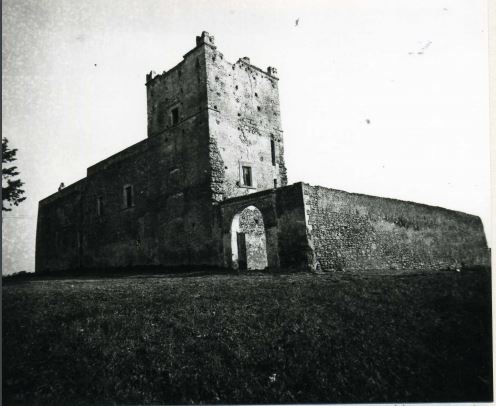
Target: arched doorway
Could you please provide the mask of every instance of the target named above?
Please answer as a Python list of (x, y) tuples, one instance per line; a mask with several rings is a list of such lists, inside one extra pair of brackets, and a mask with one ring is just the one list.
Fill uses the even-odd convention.
[(231, 247), (232, 259), (231, 264), (234, 269), (246, 269), (251, 270), (264, 269), (268, 266), (267, 255), (265, 227), (262, 214), (259, 209), (254, 206), (248, 206), (234, 216), (231, 225)]

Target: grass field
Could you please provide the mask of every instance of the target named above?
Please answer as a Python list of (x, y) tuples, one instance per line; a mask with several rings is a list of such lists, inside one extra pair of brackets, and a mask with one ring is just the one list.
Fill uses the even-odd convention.
[(3, 280), (3, 404), (39, 404), (266, 403), (472, 401), (488, 401), (492, 399), (490, 271), (477, 271), (395, 275), (230, 274), (186, 274), (150, 275), (107, 278), (36, 278)]

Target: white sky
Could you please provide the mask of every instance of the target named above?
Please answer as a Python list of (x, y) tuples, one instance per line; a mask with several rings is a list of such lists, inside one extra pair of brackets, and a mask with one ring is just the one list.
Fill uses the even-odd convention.
[(205, 30), (215, 35), (218, 48), (231, 63), (244, 56), (263, 69), (270, 65), (278, 68), (282, 117), (289, 182), (303, 181), (333, 188), (436, 205), (482, 216), (489, 240), (490, 212), (487, 23), (486, 1), (469, 0), (253, 1), (39, 0), (3, 0), (2, 73), (2, 131), (18, 151), (18, 162), (28, 199), (3, 218), (3, 273), (34, 270), (34, 249), (37, 201), (56, 191), (60, 181), (69, 184), (85, 176), (87, 167), (146, 137), (146, 111), (145, 74), (153, 69), (159, 72), (176, 65), (195, 44), (195, 36)]

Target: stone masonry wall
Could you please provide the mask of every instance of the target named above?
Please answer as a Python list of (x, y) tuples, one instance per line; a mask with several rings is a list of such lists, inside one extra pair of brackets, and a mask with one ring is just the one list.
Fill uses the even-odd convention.
[(209, 46), (202, 41), (197, 41), (197, 46), (186, 54), (181, 62), (169, 70), (157, 75), (154, 71), (146, 76), (147, 98), (148, 136), (151, 137), (175, 126), (172, 115), (174, 109), (178, 110), (178, 121), (181, 122), (207, 108), (206, 75), (205, 48)]
[(304, 184), (305, 205), (307, 218), (307, 233), (315, 254), (315, 265), (317, 269), (342, 271), (352, 270), (397, 269), (438, 269), (489, 264), (488, 249), (481, 221), (478, 217), (437, 207), (409, 202), (350, 193)]
[(247, 266), (248, 269), (265, 269), (268, 265), (266, 247), (266, 238), (262, 213), (256, 207), (248, 207), (243, 210), (239, 218), (240, 226), (240, 232), (245, 233), (246, 242)]
[[(208, 138), (196, 136), (208, 132), (206, 112), (184, 121), (180, 126), (148, 139), (124, 151), (120, 159), (118, 153), (94, 167), (89, 168), (87, 177), (80, 184), (76, 192), (68, 194), (75, 187), (70, 186), (40, 203), (38, 228), (37, 269), (64, 269), (76, 267), (113, 267), (161, 264), (165, 265), (206, 264), (219, 264), (218, 244), (212, 242), (212, 209), (209, 186), (208, 167)], [(79, 251), (69, 250), (54, 242), (58, 235), (67, 234), (69, 229), (74, 234), (79, 233), (81, 246)], [(133, 187), (133, 206), (125, 207), (124, 188), (127, 184)], [(100, 216), (97, 209), (97, 199), (101, 201)], [(71, 221), (71, 228), (67, 228), (66, 219)]]
[(59, 269), (80, 268), (80, 253), (82, 241), (82, 236), (80, 231), (82, 226), (82, 215), (81, 210), (82, 198), (86, 185), (86, 180), (82, 180), (57, 193), (57, 197), (50, 197), (46, 199), (44, 203), (40, 202), (37, 224), (36, 247), (36, 255), (35, 262), (37, 271), (42, 269)]
[(261, 212), (265, 233), (268, 268), (275, 268), (308, 270), (311, 264), (312, 253), (307, 240), (303, 198), (302, 184), (298, 183), (276, 189), (262, 191), (244, 196), (240, 196), (224, 200), (219, 205), (221, 214), (220, 219), (224, 257), (224, 266), (228, 268), (232, 267), (231, 258), (232, 253), (231, 248), (232, 239), (231, 232), (233, 219), (247, 208), (253, 206)]
[(313, 255), (306, 233), (305, 210), (303, 192), (303, 184), (300, 182), (276, 190), (277, 201), (276, 202), (276, 212), (278, 228), (278, 250), (280, 254), (280, 268), (309, 270), (311, 267)]
[[(212, 237), (213, 211), (210, 189), (208, 119), (205, 89), (206, 80), (204, 50), (205, 44), (201, 43), (186, 55), (181, 63), (170, 71), (158, 76), (147, 75), (147, 88), (149, 119), (148, 138), (90, 167), (85, 179), (41, 201), (39, 209), (36, 270), (52, 270), (72, 268), (113, 267), (141, 265), (178, 265), (197, 264), (218, 265), (222, 260), (221, 246)], [(56, 243), (56, 239), (69, 234), (79, 235), (80, 246), (76, 251)], [(132, 207), (124, 207), (124, 188), (127, 184), (133, 187), (134, 200)], [(170, 109), (179, 105), (179, 121), (173, 125), (170, 119)], [(102, 214), (97, 214), (97, 199), (102, 202)], [(70, 229), (63, 218), (71, 218)]]
[[(207, 94), (209, 114), (210, 138), (210, 157), (212, 168), (212, 188), (214, 200), (219, 201), (228, 198), (286, 185), (287, 181), (279, 105), (278, 84), (275, 69), (270, 68), (265, 72), (250, 64), (249, 58), (243, 58), (233, 64), (225, 60), (223, 54), (214, 47), (208, 47), (205, 51), (207, 71)], [(242, 164), (252, 167), (253, 187), (243, 187), (241, 172)], [(272, 161), (271, 139), (274, 144), (275, 162)]]

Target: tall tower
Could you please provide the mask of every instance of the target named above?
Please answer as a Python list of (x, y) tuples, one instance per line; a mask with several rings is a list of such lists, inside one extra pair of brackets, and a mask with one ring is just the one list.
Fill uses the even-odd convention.
[(213, 202), (223, 201), (228, 198), (286, 185), (287, 181), (280, 115), (277, 70), (271, 67), (264, 71), (252, 65), (246, 56), (233, 64), (225, 60), (223, 54), (217, 50), (213, 37), (204, 31), (196, 40), (196, 47), (184, 55), (183, 61), (167, 72), (157, 75), (152, 72), (147, 76), (148, 137), (166, 134), (189, 139), (188, 144), (183, 144), (180, 153), (182, 160), (193, 160), (200, 171), (192, 176), (196, 184), (199, 179), (205, 180), (204, 173), (208, 173), (208, 188)]
[(161, 201), (166, 214), (161, 218), (167, 219), (163, 234), (169, 235), (172, 229), (176, 238), (172, 244), (187, 247), (188, 257), (196, 261), (218, 263), (222, 249), (221, 235), (215, 225), (217, 203), (230, 198), (287, 185), (280, 115), (277, 70), (271, 67), (264, 71), (252, 65), (249, 58), (241, 58), (235, 63), (226, 62), (222, 53), (218, 51), (213, 36), (205, 32), (196, 38), (196, 47), (185, 54), (182, 61), (170, 70), (157, 75), (152, 72), (146, 76), (148, 124), (148, 138), (152, 149), (161, 155), (158, 173), (151, 174), (151, 190), (163, 188), (167, 197)]
[(211, 185), (213, 201), (221, 201), (228, 198), (286, 185), (287, 181), (280, 114), (277, 70), (271, 67), (264, 71), (252, 65), (247, 57), (241, 58), (235, 63), (229, 63), (213, 44), (213, 38), (204, 32), (201, 39), (210, 45), (205, 48), (206, 68), (206, 89), (209, 117), (209, 150), (211, 170)]

